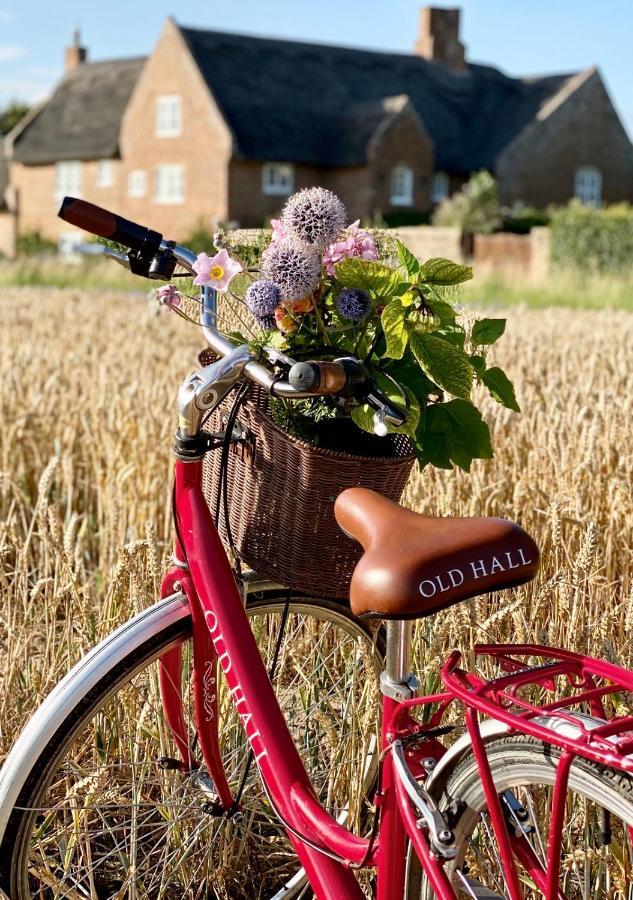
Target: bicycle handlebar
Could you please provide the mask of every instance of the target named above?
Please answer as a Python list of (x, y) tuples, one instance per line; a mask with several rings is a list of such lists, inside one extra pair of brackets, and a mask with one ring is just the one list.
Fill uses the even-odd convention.
[[(398, 427), (406, 421), (406, 416), (389, 401), (375, 386), (360, 362), (351, 356), (337, 360), (294, 363), (290, 368), (287, 380), (282, 380), (267, 367), (254, 359), (250, 360), (244, 368), (245, 374), (271, 395), (288, 399), (303, 399), (317, 396), (358, 394), (376, 410), (376, 432), (386, 431), (385, 422)], [(58, 215), (67, 222), (93, 234), (117, 242), (146, 257), (151, 257), (168, 248), (180, 265), (193, 275), (196, 255), (187, 248), (165, 240), (161, 234), (84, 200), (66, 196), (63, 200)], [(234, 344), (209, 325), (203, 325), (202, 332), (211, 349), (222, 357), (236, 349)]]
[(66, 196), (63, 200), (58, 214), (60, 218), (86, 231), (124, 245), (144, 255), (155, 255), (160, 249), (163, 237), (160, 233), (139, 225), (118, 215), (89, 202), (80, 199)]

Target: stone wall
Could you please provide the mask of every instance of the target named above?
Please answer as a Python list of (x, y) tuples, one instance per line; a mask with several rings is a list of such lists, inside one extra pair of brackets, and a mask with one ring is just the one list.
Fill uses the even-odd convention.
[(548, 274), (550, 251), (550, 230), (546, 227), (533, 228), (529, 234), (523, 235), (504, 233), (474, 236), (472, 264), (477, 274), (493, 271), (498, 272), (508, 270), (523, 274), (534, 280), (542, 280)]
[(408, 226), (399, 228), (389, 232), (399, 238), (415, 256), (422, 260), (437, 257), (443, 257), (458, 262), (465, 262), (463, 249), (462, 234), (459, 228), (453, 227), (418, 226)]

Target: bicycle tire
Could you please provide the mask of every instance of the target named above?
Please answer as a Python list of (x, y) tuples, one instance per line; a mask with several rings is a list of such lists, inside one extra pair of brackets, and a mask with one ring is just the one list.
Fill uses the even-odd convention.
[[(587, 896), (604, 898), (615, 896), (633, 900), (633, 854), (630, 847), (623, 855), (618, 836), (633, 825), (633, 778), (626, 773), (577, 757), (570, 768), (561, 868), (561, 888), (569, 900)], [(496, 850), (496, 873), (483, 862), (485, 840), (492, 839), (481, 822), (486, 813), (486, 803), (478, 766), (473, 754), (469, 752), (442, 781), (433, 793), (441, 810), (448, 815), (460, 851), (455, 861), (446, 866), (459, 897), (504, 898), (506, 889)], [(521, 801), (537, 789), (544, 793), (524, 805), (545, 813), (530, 816), (535, 832), (528, 838), (541, 860), (545, 859), (547, 845), (546, 808), (560, 754), (559, 749), (526, 735), (515, 735), (491, 740), (486, 744), (486, 752), (498, 794), (510, 790)], [(584, 836), (600, 844), (599, 832), (589, 827), (592, 804), (598, 810), (608, 810), (613, 834), (612, 843), (603, 846), (578, 848), (573, 842), (579, 832), (574, 823), (578, 801), (583, 801)], [(432, 900), (435, 896), (415, 854), (410, 848), (406, 900)], [(618, 874), (625, 892), (614, 884), (607, 890), (594, 883), (594, 860), (597, 879), (610, 878), (609, 863), (611, 846), (621, 855), (617, 866), (627, 866)], [(541, 899), (544, 894), (526, 876), (525, 870), (520, 869), (525, 900)], [(476, 855), (466, 848), (473, 845), (478, 832)], [(471, 894), (463, 884), (464, 878), (471, 879)], [(582, 873), (576, 860), (583, 858)], [(615, 827), (614, 817), (620, 824)]]
[[(57, 785), (56, 773), (68, 755), (70, 749), (87, 728), (89, 732), (103, 713), (139, 676), (143, 676), (152, 670), (158, 657), (174, 644), (187, 640), (191, 632), (191, 621), (188, 613), (161, 629), (161, 603), (145, 613), (147, 639), (143, 640), (134, 653), (127, 656), (122, 664), (113, 663), (98, 681), (62, 718), (24, 777), (23, 785), (11, 810), (0, 847), (0, 884), (13, 900), (24, 900), (31, 895), (34, 876), (27, 871), (33, 866), (28, 857), (34, 834), (41, 828), (43, 801), (53, 782)], [(381, 638), (358, 620), (340, 603), (292, 597), (289, 606), (289, 621), (306, 621), (308, 629), (317, 627), (314, 623), (326, 623), (324, 632), (326, 636), (329, 622), (343, 635), (351, 636), (351, 641), (358, 641), (361, 654), (368, 652), (379, 669), (384, 650)], [(271, 883), (265, 872), (261, 874), (261, 887), (253, 879), (251, 870), (249, 884), (241, 888), (230, 873), (224, 877), (225, 885), (214, 883), (206, 896), (229, 897), (270, 895)], [(247, 611), (250, 616), (255, 616), (253, 628), (261, 620), (280, 615), (283, 609), (285, 594), (272, 592), (248, 600)], [(163, 879), (155, 892), (145, 892), (145, 896), (159, 897), (186, 896)], [(108, 887), (109, 873), (104, 884), (95, 892), (97, 896), (121, 895), (121, 879), (112, 876), (112, 885)], [(243, 846), (248, 844), (248, 829), (254, 827), (257, 810), (248, 807), (245, 824), (240, 835)], [(288, 862), (278, 878), (280, 888), (294, 875), (295, 882), (301, 886), (297, 871), (298, 863), (294, 857), (294, 870), (288, 873)], [(332, 723), (309, 722), (306, 715), (307, 727), (316, 728), (318, 742), (328, 739), (325, 731)], [(60, 889), (44, 882), (37, 891), (38, 895), (60, 894)], [(369, 790), (376, 773), (372, 766), (366, 767), (364, 789)], [(309, 772), (314, 761), (305, 757), (310, 755), (312, 745), (309, 741), (305, 744), (309, 752), (303, 756)], [(78, 769), (77, 777), (79, 785), (90, 776)], [(296, 896), (290, 886), (278, 896)], [(100, 645), (102, 654), (108, 654), (108, 639)], [(343, 728), (336, 740), (344, 740), (347, 733)], [(359, 679), (366, 683), (366, 673), (359, 671)], [(87, 881), (95, 878), (94, 873), (85, 872)], [(129, 769), (138, 768), (137, 761), (133, 758)], [(228, 823), (225, 828), (239, 830), (239, 826)], [(90, 805), (84, 804), (83, 811), (90, 815)], [(284, 693), (280, 702), (292, 703)], [(329, 734), (328, 746), (333, 747), (332, 735)], [(280, 658), (279, 665), (283, 673), (284, 661)], [(89, 746), (91, 754), (99, 742), (95, 740), (95, 747)], [(100, 840), (105, 841), (105, 825)], [(99, 654), (99, 647), (93, 653), (95, 659)], [(265, 837), (272, 842), (273, 838), (266, 832)], [(242, 750), (246, 756), (246, 745), (242, 744)], [(75, 895), (80, 896), (82, 891), (76, 890)], [(154, 791), (155, 785), (150, 783), (150, 789)], [(350, 740), (355, 736), (351, 729)], [(89, 889), (95, 894), (94, 885)], [(271, 618), (271, 630), (275, 624)], [(285, 688), (280, 682), (280, 691)], [(313, 708), (312, 717), (317, 715)], [(289, 647), (287, 655), (292, 655)]]

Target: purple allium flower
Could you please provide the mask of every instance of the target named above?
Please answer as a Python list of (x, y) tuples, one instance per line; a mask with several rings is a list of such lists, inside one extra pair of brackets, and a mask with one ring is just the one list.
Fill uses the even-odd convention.
[(281, 304), (281, 294), (279, 288), (272, 281), (262, 279), (252, 283), (247, 290), (245, 296), (245, 304), (260, 326), (268, 331), (275, 328), (274, 310)]
[(295, 239), (289, 237), (273, 242), (262, 256), (262, 275), (277, 285), (284, 299), (291, 299), (302, 298), (312, 293), (318, 285), (321, 272), (321, 260), (318, 253)]
[(288, 234), (294, 236), (302, 242), (315, 248), (322, 249), (336, 239), (346, 222), (346, 210), (339, 198), (332, 192), (322, 188), (315, 187), (301, 190), (289, 198), (282, 212), (281, 223), (283, 230)]
[(370, 313), (371, 309), (371, 300), (368, 294), (364, 291), (359, 289), (345, 288), (340, 293), (336, 301), (339, 314), (344, 318), (348, 319), (357, 324), (366, 319)]

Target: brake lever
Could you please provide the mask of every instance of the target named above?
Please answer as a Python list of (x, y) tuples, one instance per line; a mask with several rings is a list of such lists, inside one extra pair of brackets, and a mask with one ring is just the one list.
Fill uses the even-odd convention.
[(127, 254), (123, 254), (106, 247), (103, 252), (105, 256), (113, 260), (126, 269), (130, 270), (130, 261)]
[(405, 423), (407, 416), (390, 403), (379, 391), (371, 391), (365, 396), (365, 401), (375, 410), (373, 420), (373, 429), (375, 434), (381, 437), (387, 436), (388, 431), (388, 425), (395, 427), (400, 427)]
[(373, 420), (374, 434), (383, 437), (388, 433), (388, 425), (395, 427), (400, 427), (406, 422), (410, 409), (410, 403), (408, 395), (402, 389), (395, 380), (388, 376), (399, 388), (405, 404), (404, 412), (394, 405), (390, 401), (380, 388), (372, 381), (371, 386), (364, 399), (375, 411)]

